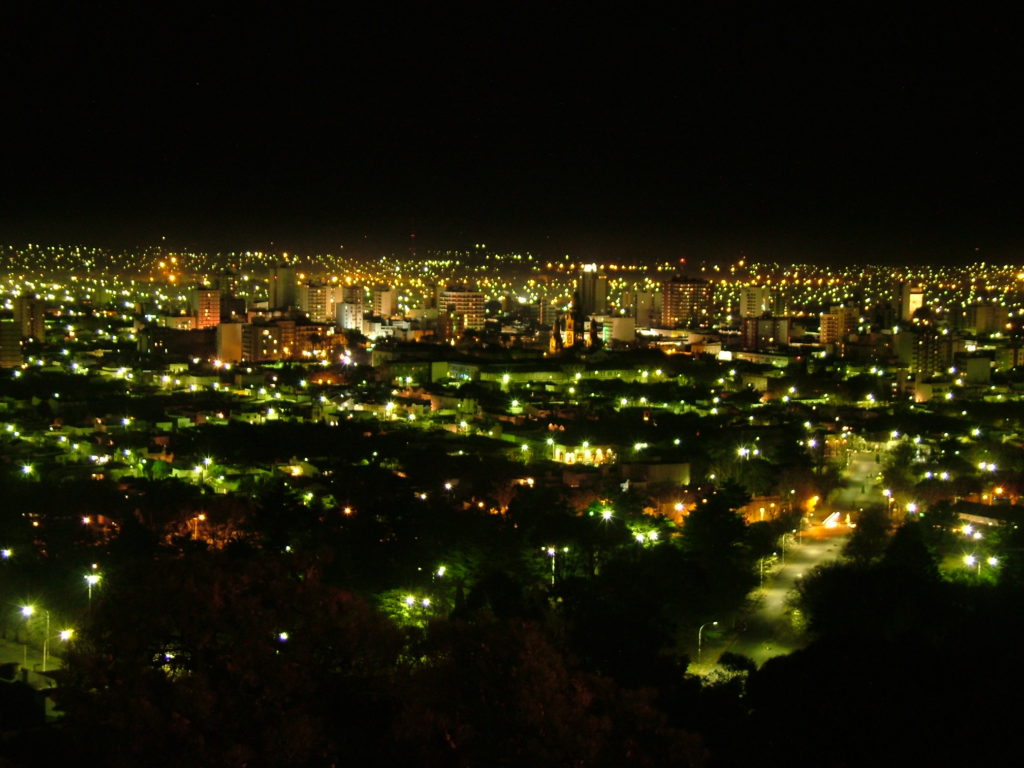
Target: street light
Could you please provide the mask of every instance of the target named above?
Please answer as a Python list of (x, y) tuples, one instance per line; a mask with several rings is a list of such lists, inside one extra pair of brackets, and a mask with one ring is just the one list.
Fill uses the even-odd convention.
[[(28, 669), (27, 657), (28, 645), (28, 636), (27, 621), (26, 622), (26, 630), (25, 641), (23, 645), (23, 668)], [(30, 618), (35, 612), (34, 606), (27, 605), (21, 607), (20, 612), (21, 614), (26, 620)]]
[(206, 515), (203, 513), (201, 513), (192, 518), (191, 522), (193, 531), (192, 530), (193, 535), (192, 536), (193, 540), (198, 540), (198, 523), (206, 520)]
[(84, 577), (88, 587), (88, 602), (91, 609), (91, 603), (93, 587), (100, 582), (102, 575), (98, 573), (87, 573)]
[[(552, 546), (549, 546), (541, 548), (550, 559), (551, 565), (551, 579), (552, 587), (555, 583), (556, 571), (556, 558), (559, 550)], [(569, 549), (568, 547), (564, 547), (560, 550), (563, 554), (568, 553)]]
[[(969, 567), (976, 567), (978, 576), (980, 576), (982, 562), (981, 564), (981, 558), (971, 554), (963, 556), (964, 563)], [(999, 559), (995, 556), (989, 556), (985, 561), (989, 566), (994, 568), (999, 565)]]
[(702, 651), (702, 633), (705, 626), (709, 623), (713, 626), (718, 626), (718, 621), (716, 620), (711, 622), (707, 622), (704, 624), (700, 625), (698, 632), (698, 665), (701, 661)]
[[(42, 671), (45, 671), (48, 663), (48, 649), (50, 629), (50, 612), (44, 609), (45, 623), (45, 632), (43, 641), (42, 660)], [(26, 605), (21, 607), (20, 611), (22, 616), (27, 620), (31, 618), (35, 613), (35, 607), (31, 605)], [(26, 642), (24, 646), (24, 661), (23, 666), (27, 669), (28, 631), (26, 625)]]
[(45, 612), (45, 631), (43, 643), (42, 668), (41, 671), (45, 672), (47, 668), (48, 658), (48, 653), (50, 634), (50, 613), (47, 609)]

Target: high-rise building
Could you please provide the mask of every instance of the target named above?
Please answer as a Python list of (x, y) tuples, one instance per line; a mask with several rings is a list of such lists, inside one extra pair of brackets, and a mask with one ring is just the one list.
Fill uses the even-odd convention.
[(767, 286), (746, 286), (741, 289), (740, 300), (740, 317), (745, 318), (758, 318), (771, 311), (771, 297)]
[(378, 285), (373, 287), (372, 296), (372, 307), (373, 315), (379, 317), (389, 317), (396, 314), (397, 310), (397, 293), (393, 287), (385, 285)]
[(232, 323), (224, 323), (217, 326), (216, 337), (216, 354), (218, 359), (227, 363), (237, 363), (243, 359), (242, 348), (243, 323), (234, 322)]
[(298, 308), (308, 316), (313, 322), (334, 322), (336, 315), (335, 305), (343, 300), (344, 287), (336, 284), (307, 282), (298, 287)]
[(342, 287), (342, 296), (341, 300), (347, 303), (352, 303), (361, 305), (365, 304), (365, 290), (363, 285), (349, 285), (347, 284)]
[(22, 333), (17, 323), (10, 321), (0, 321), (0, 367), (5, 368), (16, 367), (22, 364), (23, 360), (21, 345)]
[(648, 328), (657, 325), (661, 312), (661, 304), (662, 294), (658, 292), (646, 291), (633, 291), (623, 291), (621, 299), (621, 306), (635, 321), (635, 327)]
[(324, 283), (312, 282), (306, 282), (299, 285), (297, 289), (297, 308), (311, 319), (318, 320), (322, 318), (326, 312), (327, 298), (327, 287)]
[(13, 305), (14, 321), (22, 337), (43, 340), (45, 336), (44, 311), (43, 301), (33, 296), (20, 296), (14, 299)]
[(562, 309), (561, 302), (555, 298), (543, 297), (540, 302), (538, 317), (541, 324), (554, 328), (558, 321), (558, 317)]
[(287, 265), (277, 265), (270, 268), (268, 279), (268, 306), (272, 309), (296, 307), (298, 302), (297, 277), (295, 268)]
[(782, 317), (752, 317), (741, 320), (741, 334), (743, 338), (744, 347), (749, 350), (762, 350), (775, 348), (789, 343), (791, 331), (790, 318)]
[(341, 302), (335, 305), (336, 311), (336, 321), (337, 327), (343, 330), (352, 330), (363, 331), (363, 322), (364, 308), (361, 303)]
[(241, 346), (242, 360), (256, 362), (282, 359), (283, 346), (281, 336), (281, 328), (275, 324), (269, 323), (247, 323), (242, 325)]
[(461, 327), (468, 329), (479, 330), (484, 327), (484, 298), (482, 293), (467, 286), (449, 285), (439, 292), (438, 307), (439, 314), (446, 314), (450, 316), (460, 315), (464, 317), (464, 322), (460, 323)]
[(988, 334), (1006, 331), (1009, 320), (1009, 309), (1005, 306), (993, 304), (976, 304), (968, 307), (966, 311), (966, 318), (965, 329), (976, 334)]
[(221, 314), (221, 294), (219, 290), (198, 287), (191, 289), (189, 297), (190, 308), (195, 320), (195, 327), (201, 329), (215, 327), (220, 324)]
[(776, 286), (772, 291), (769, 301), (771, 314), (778, 317), (790, 315), (790, 309), (785, 288), (781, 286)]
[(899, 360), (906, 365), (911, 373), (927, 377), (945, 370), (951, 359), (951, 355), (948, 344), (943, 344), (939, 334), (934, 327), (927, 325), (908, 330), (902, 330), (894, 336), (894, 350)]
[(707, 324), (711, 318), (713, 294), (713, 286), (705, 280), (685, 278), (677, 276), (662, 284), (662, 326), (671, 328), (682, 324), (702, 326)]
[(596, 314), (605, 314), (607, 310), (608, 279), (606, 274), (594, 264), (586, 264), (580, 270), (578, 284), (579, 306), (581, 314), (585, 316)]
[(904, 321), (908, 321), (912, 319), (916, 311), (924, 306), (924, 296), (923, 289), (919, 286), (908, 283), (902, 283), (900, 286), (900, 318)]
[(845, 337), (845, 330), (844, 326), (845, 316), (840, 313), (831, 312), (820, 314), (820, 342), (823, 344), (832, 344), (841, 343)]
[(834, 314), (838, 314), (842, 316), (842, 333), (847, 334), (856, 332), (860, 324), (862, 313), (861, 307), (842, 305), (831, 305), (829, 312)]

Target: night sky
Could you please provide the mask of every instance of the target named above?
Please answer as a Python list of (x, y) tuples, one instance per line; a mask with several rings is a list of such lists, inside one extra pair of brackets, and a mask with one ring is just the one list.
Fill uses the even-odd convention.
[(861, 5), (825, 16), (750, 10), (734, 3), (694, 4), (672, 14), (630, 10), (598, 16), (583, 4), (525, 13), (512, 6), (422, 4), (320, 16), (282, 8), (277, 15), (161, 6), (139, 3), (101, 12), (88, 8), (0, 10), (4, 147), (0, 186), (0, 241), (122, 246), (158, 242), (163, 235), (173, 247), (307, 249), (404, 252), (413, 233), (421, 250), (486, 242), (491, 248), (598, 258), (749, 258), (788, 261), (1017, 261), (1022, 253), (1021, 81), (1024, 74), (1009, 18), (899, 15)]

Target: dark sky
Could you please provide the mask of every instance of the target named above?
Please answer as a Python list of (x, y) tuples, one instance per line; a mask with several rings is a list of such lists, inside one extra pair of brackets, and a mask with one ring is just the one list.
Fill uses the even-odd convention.
[(1021, 238), (1021, 64), (1010, 18), (900, 15), (862, 5), (825, 16), (752, 11), (736, 3), (693, 4), (672, 14), (628, 10), (597, 16), (583, 4), (525, 13), (513, 6), (417, 4), (372, 11), (313, 14), (282, 8), (277, 14), (201, 9), (139, 3), (104, 12), (89, 8), (0, 10), (0, 81), (5, 139), (0, 186), (0, 240), (116, 245), (157, 242), (163, 234), (177, 247), (296, 248), (403, 249), (414, 231), (420, 247), (456, 247), (483, 240), (494, 247), (591, 256), (725, 257), (738, 254), (783, 260), (1016, 260)]

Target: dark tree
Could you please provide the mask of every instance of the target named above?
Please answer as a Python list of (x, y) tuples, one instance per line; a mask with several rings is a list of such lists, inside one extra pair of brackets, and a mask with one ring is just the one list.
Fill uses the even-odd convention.
[(887, 511), (884, 507), (869, 507), (858, 516), (855, 529), (843, 549), (843, 554), (858, 563), (866, 563), (881, 557), (888, 545), (890, 526)]

